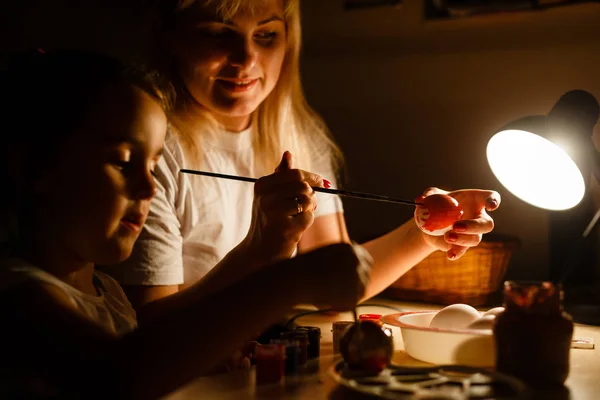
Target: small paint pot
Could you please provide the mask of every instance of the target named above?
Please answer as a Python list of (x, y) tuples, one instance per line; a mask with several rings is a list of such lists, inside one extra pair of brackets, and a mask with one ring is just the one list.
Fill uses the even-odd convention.
[(285, 360), (286, 356), (285, 347), (283, 344), (269, 344), (257, 346), (255, 351), (256, 369), (256, 384), (259, 385), (281, 382), (285, 374)]
[(311, 359), (320, 358), (320, 351), (321, 331), (319, 327), (306, 326), (302, 326), (301, 329), (306, 329), (308, 332), (308, 347), (307, 356), (309, 360)]
[(383, 322), (381, 320), (382, 315), (380, 314), (362, 314), (357, 317), (361, 321), (370, 321), (375, 323), (379, 325), (379, 326), (383, 326)]
[(340, 354), (340, 348), (339, 346), (340, 340), (348, 327), (355, 323), (353, 321), (337, 321), (332, 323), (333, 343), (333, 354)]

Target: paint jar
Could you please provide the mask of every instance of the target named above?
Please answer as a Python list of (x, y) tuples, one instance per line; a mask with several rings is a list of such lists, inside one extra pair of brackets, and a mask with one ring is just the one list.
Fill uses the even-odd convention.
[(285, 352), (285, 376), (297, 374), (300, 370), (300, 364), (301, 350), (300, 346), (297, 341), (292, 340), (278, 339), (271, 340), (271, 344), (278, 344), (284, 346)]
[(504, 311), (497, 316), (493, 329), (496, 347), (496, 370), (514, 376), (533, 386), (562, 386), (569, 374), (569, 355), (574, 326), (571, 318), (563, 309), (563, 291), (560, 285), (549, 282), (525, 282), (507, 281), (504, 285)]
[(301, 329), (306, 329), (308, 332), (308, 347), (307, 356), (308, 360), (318, 358), (320, 357), (320, 351), (321, 331), (319, 327), (306, 326), (302, 326)]
[(281, 382), (285, 373), (285, 347), (281, 344), (268, 344), (257, 346), (255, 351), (256, 367), (256, 385), (271, 384)]
[(334, 354), (340, 354), (340, 348), (339, 346), (340, 340), (348, 327), (354, 323), (354, 321), (337, 321), (332, 323), (333, 349)]
[(381, 320), (382, 315), (378, 314), (362, 314), (357, 317), (361, 321), (370, 321), (375, 323), (382, 327), (383, 327), (383, 323)]
[(291, 332), (291, 338), (297, 342), (300, 348), (300, 353), (299, 364), (302, 366), (306, 365), (308, 358), (308, 348), (309, 340), (308, 336), (309, 330), (302, 328), (297, 328)]

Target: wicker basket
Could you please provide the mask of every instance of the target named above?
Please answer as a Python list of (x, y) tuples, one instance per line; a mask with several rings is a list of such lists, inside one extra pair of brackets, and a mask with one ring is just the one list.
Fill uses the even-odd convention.
[(511, 237), (497, 237), (487, 237), (476, 247), (470, 249), (459, 259), (455, 261), (448, 260), (445, 253), (440, 251), (433, 253), (410, 270), (387, 289), (384, 295), (401, 300), (420, 301), (444, 305), (458, 303), (465, 303), (474, 306), (481, 306), (494, 301), (503, 279), (513, 252), (519, 245), (518, 239)]

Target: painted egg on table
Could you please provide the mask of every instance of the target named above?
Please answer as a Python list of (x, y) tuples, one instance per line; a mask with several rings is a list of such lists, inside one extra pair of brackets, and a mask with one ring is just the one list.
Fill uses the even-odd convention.
[(434, 194), (424, 198), (422, 201), (423, 205), (417, 205), (414, 214), (414, 218), (417, 226), (424, 232), (432, 236), (441, 236), (450, 230), (455, 222), (463, 217), (463, 211), (457, 200), (450, 196), (441, 194)]
[(393, 341), (383, 330), (377, 323), (363, 320), (351, 325), (346, 331), (340, 342), (340, 353), (350, 369), (359, 370), (368, 374), (377, 374), (384, 370), (390, 363), (394, 350)]

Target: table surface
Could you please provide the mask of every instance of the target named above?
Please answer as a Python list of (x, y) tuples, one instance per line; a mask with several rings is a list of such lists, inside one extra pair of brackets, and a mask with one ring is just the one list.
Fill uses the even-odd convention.
[[(318, 326), (321, 330), (321, 357), (308, 366), (311, 371), (296, 377), (286, 377), (282, 384), (255, 386), (255, 369), (234, 371), (230, 373), (199, 378), (165, 398), (166, 400), (205, 399), (241, 400), (248, 399), (295, 399), (299, 400), (342, 399), (359, 400), (372, 398), (337, 385), (327, 371), (341, 356), (333, 354), (331, 326), (334, 321), (352, 320), (352, 313), (340, 313), (336, 315), (324, 315), (316, 314), (301, 316), (296, 321), (297, 325)], [(600, 356), (597, 348), (592, 350), (588, 349), (571, 349), (570, 374), (566, 384), (567, 390), (561, 393), (554, 392), (535, 395), (536, 398), (549, 399), (596, 400), (600, 398)], [(375, 299), (368, 302), (379, 304), (371, 306), (360, 306), (358, 313), (392, 314), (400, 311), (422, 311), (439, 309), (443, 306)], [(388, 326), (393, 332), (395, 350), (393, 363), (411, 366), (427, 366), (431, 365), (412, 358), (404, 352), (400, 328)], [(592, 337), (597, 345), (600, 341), (600, 327), (587, 326), (576, 324), (574, 336)]]

